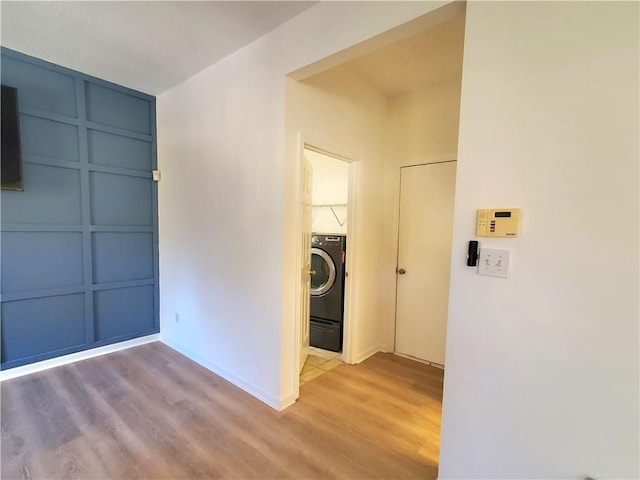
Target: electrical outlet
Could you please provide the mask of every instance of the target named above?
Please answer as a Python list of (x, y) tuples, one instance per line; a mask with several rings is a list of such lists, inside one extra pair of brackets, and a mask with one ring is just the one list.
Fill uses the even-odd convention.
[(478, 265), (478, 274), (508, 278), (510, 271), (510, 250), (502, 249), (494, 249), (482, 248), (480, 251), (480, 255)]
[(180, 323), (180, 316), (178, 312), (175, 312), (175, 323)]

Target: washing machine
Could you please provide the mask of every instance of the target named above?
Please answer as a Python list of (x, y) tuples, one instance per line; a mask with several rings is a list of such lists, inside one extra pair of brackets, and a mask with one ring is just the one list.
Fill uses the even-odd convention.
[(311, 264), (312, 274), (311, 278), (310, 321), (310, 345), (315, 347), (338, 352), (342, 351), (345, 272), (346, 237), (342, 235), (326, 235), (313, 233), (311, 241)]

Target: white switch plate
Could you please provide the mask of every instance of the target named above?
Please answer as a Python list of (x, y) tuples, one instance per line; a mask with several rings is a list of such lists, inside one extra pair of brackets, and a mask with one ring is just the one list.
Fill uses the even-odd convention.
[(510, 271), (510, 250), (502, 249), (495, 249), (481, 248), (478, 265), (478, 274), (508, 278)]

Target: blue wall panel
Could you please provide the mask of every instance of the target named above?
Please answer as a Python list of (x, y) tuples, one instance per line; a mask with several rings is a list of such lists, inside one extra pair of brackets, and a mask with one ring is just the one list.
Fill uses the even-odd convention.
[(91, 215), (92, 223), (98, 225), (135, 225), (152, 226), (153, 218), (151, 214), (151, 208), (153, 199), (152, 182), (151, 178), (146, 178), (97, 172), (91, 172)]
[(99, 340), (126, 336), (136, 332), (144, 333), (153, 329), (154, 325), (153, 299), (154, 295), (152, 286), (141, 286), (132, 288), (106, 290), (95, 292), (94, 305), (96, 324), (96, 335)]
[(93, 268), (94, 284), (134, 280), (153, 279), (153, 233), (98, 232), (93, 234)]
[(31, 156), (40, 156), (50, 158), (77, 162), (79, 159), (79, 149), (78, 126), (23, 114), (20, 117), (20, 129), (23, 154), (27, 159)]
[(151, 170), (156, 167), (155, 98), (3, 48), (1, 48), (1, 82), (18, 88), (23, 158), (24, 192), (1, 190), (0, 195), (1, 218), (0, 245), (2, 260), (0, 270), (2, 368), (9, 368), (158, 331), (158, 276), (157, 185), (151, 180)]
[(25, 162), (23, 166), (24, 186), (26, 192), (19, 192), (3, 191), (1, 208), (3, 224), (33, 224), (78, 225), (82, 223), (81, 187), (80, 170), (35, 164)]
[(85, 342), (85, 327), (84, 294), (79, 294), (72, 295), (56, 296), (7, 302), (2, 302), (2, 364), (32, 357), (39, 359), (51, 357), (62, 350), (81, 347)]
[(75, 79), (72, 74), (66, 74), (47, 67), (38, 65), (15, 58), (3, 56), (2, 61), (2, 84), (19, 87), (19, 105), (22, 112), (26, 108), (30, 108), (72, 117), (77, 117)]
[(83, 259), (82, 236), (81, 232), (4, 232), (2, 236), (1, 250), (2, 260), (1, 270), (2, 280), (2, 293), (19, 292), (67, 287), (81, 287), (83, 283)]
[(126, 93), (99, 85), (90, 83), (86, 86), (87, 120), (144, 134), (151, 134), (151, 117), (150, 113), (151, 107), (149, 100), (132, 96)]
[(94, 164), (131, 169), (148, 172), (152, 169), (152, 145), (150, 141), (145, 141), (99, 131), (90, 129), (88, 132), (89, 161)]

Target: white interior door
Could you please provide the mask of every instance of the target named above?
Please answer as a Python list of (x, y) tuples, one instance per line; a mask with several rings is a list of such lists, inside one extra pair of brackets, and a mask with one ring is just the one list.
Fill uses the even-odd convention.
[(401, 168), (401, 182), (396, 321), (396, 352), (444, 365), (448, 306), (456, 162), (452, 162), (406, 167)]
[(301, 257), (301, 274), (300, 307), (300, 354), (299, 371), (303, 368), (308, 355), (309, 349), (310, 311), (310, 288), (311, 254), (312, 214), (312, 206), (313, 168), (311, 163), (303, 153), (302, 158), (302, 213), (301, 217), (302, 227), (301, 231), (302, 237), (301, 242), (302, 246)]

